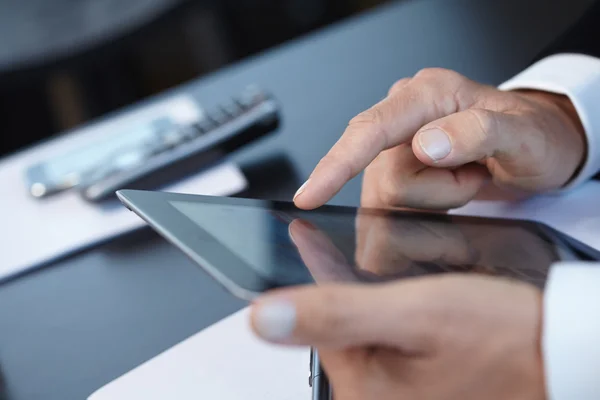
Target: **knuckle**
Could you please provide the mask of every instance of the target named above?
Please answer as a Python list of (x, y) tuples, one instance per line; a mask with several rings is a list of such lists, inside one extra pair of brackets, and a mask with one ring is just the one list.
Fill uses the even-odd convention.
[(447, 82), (448, 81), (456, 82), (458, 81), (462, 81), (465, 79), (462, 75), (455, 71), (443, 68), (433, 67), (435, 68), (425, 68), (420, 70), (415, 76), (415, 78), (420, 77), (418, 78), (438, 80)]
[(432, 105), (436, 111), (436, 115), (441, 116), (449, 115), (467, 107), (470, 103), (465, 93), (463, 82), (464, 78), (459, 74), (453, 71), (437, 68), (429, 68), (419, 72), (415, 78), (418, 78), (418, 93), (419, 97)]
[(437, 78), (440, 74), (445, 72), (445, 70), (440, 68), (424, 68), (420, 70), (419, 70), (415, 76), (415, 78), (423, 78), (427, 79), (432, 78)]
[(410, 80), (410, 78), (404, 78), (397, 81), (392, 85), (388, 91), (388, 95), (392, 95), (397, 92), (399, 91), (406, 86), (406, 85)]
[(478, 86), (473, 84), (469, 79), (457, 72), (452, 70), (440, 68), (428, 68), (420, 71), (414, 78), (418, 77), (432, 87), (431, 91), (435, 93), (433, 100), (437, 100), (442, 104), (453, 105), (449, 108), (465, 109), (468, 106), (474, 103)]
[(453, 114), (457, 112), (461, 109), (461, 103), (457, 96), (456, 91), (446, 90), (442, 90), (438, 95), (433, 101), (438, 111), (438, 115), (448, 115)]
[(383, 120), (383, 116), (381, 110), (377, 107), (373, 107), (369, 109), (360, 113), (351, 119), (348, 125), (350, 127), (360, 127), (364, 128), (366, 124), (366, 126), (376, 126), (380, 124)]
[(362, 131), (376, 141), (381, 141), (382, 148), (387, 148), (387, 133), (385, 123), (385, 114), (381, 107), (374, 106), (351, 119), (348, 125), (348, 130), (353, 131)]
[(404, 204), (405, 196), (404, 192), (399, 184), (393, 179), (384, 175), (379, 187), (378, 193), (380, 202), (385, 206), (400, 206)]

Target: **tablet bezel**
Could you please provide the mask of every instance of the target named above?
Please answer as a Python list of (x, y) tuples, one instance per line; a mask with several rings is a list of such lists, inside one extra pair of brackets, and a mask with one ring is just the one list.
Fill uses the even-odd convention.
[[(262, 208), (271, 206), (269, 201), (197, 195), (192, 195), (166, 192), (135, 190), (121, 190), (116, 193), (120, 201), (129, 209), (134, 212), (162, 236), (185, 253), (194, 262), (232, 293), (241, 299), (251, 300), (265, 291), (274, 288), (274, 284), (257, 272), (233, 253), (224, 245), (174, 207), (170, 202), (189, 202), (244, 206), (252, 206)], [(202, 255), (196, 250), (202, 248)]]
[[(265, 291), (278, 287), (276, 283), (261, 275), (203, 228), (195, 223), (172, 205), (171, 202), (184, 202), (253, 207), (277, 211), (295, 209), (293, 203), (264, 200), (222, 197), (139, 190), (119, 190), (116, 195), (126, 207), (137, 214), (162, 236), (185, 253), (194, 262), (232, 293), (236, 296), (250, 301)], [(600, 260), (600, 252), (542, 223), (526, 220), (506, 219), (443, 214), (426, 214), (429, 220), (457, 221), (473, 224), (522, 225), (539, 234), (549, 236), (558, 242), (558, 237), (567, 240), (571, 246), (591, 260)], [(419, 218), (420, 212), (380, 210), (362, 208), (361, 212), (383, 213), (403, 216), (403, 218)], [(320, 210), (337, 213), (356, 213), (357, 208), (340, 206), (323, 206)], [(202, 248), (202, 255), (196, 250)]]

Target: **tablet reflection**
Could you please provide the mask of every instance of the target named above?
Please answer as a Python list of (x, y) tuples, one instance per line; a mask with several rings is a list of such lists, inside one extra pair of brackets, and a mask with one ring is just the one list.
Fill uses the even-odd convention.
[[(513, 278), (529, 282), (543, 288), (549, 267), (558, 258), (553, 244), (522, 226), (505, 224), (457, 223), (437, 219), (401, 218), (380, 212), (374, 213), (364, 210), (359, 210), (352, 227), (332, 229), (335, 224), (314, 217), (294, 219), (289, 226), (289, 233), (303, 261), (317, 282), (346, 281), (361, 281), (374, 282), (439, 273), (476, 273)], [(347, 238), (350, 233), (354, 233), (354, 245), (349, 247)]]

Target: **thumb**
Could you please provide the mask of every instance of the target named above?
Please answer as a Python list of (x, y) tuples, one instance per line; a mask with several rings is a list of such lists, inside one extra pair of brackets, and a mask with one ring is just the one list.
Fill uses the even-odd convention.
[(260, 299), (252, 306), (251, 325), (257, 335), (270, 342), (291, 345), (308, 345), (323, 348), (344, 348), (371, 345), (384, 345), (402, 349), (407, 352), (421, 352), (425, 347), (424, 338), (431, 337), (427, 332), (431, 325), (424, 313), (417, 310), (420, 302), (416, 291), (411, 289), (411, 284), (394, 283), (368, 286), (364, 285), (334, 285), (310, 286), (277, 291)]
[(516, 159), (525, 135), (511, 116), (483, 109), (470, 109), (439, 119), (425, 126), (418, 131), (412, 143), (413, 151), (417, 158), (426, 165), (437, 167), (455, 167), (491, 157), (499, 156)]

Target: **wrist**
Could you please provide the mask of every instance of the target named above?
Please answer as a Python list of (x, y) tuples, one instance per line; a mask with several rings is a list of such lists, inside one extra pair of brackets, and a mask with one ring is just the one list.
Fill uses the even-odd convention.
[(585, 137), (585, 131), (582, 122), (574, 105), (567, 95), (537, 90), (517, 90), (518, 93), (556, 107), (561, 111), (564, 117), (566, 117), (573, 129), (583, 138)]
[[(512, 91), (525, 89), (545, 93), (538, 97), (560, 111), (559, 115), (565, 118), (555, 118), (559, 124), (562, 120), (575, 121), (576, 126), (584, 125), (585, 140), (582, 153), (586, 155), (579, 171), (561, 190), (568, 190), (581, 184), (596, 174), (600, 168), (600, 118), (597, 111), (597, 106), (600, 100), (600, 58), (574, 53), (552, 55), (539, 61), (499, 86), (502, 91)], [(558, 97), (550, 97), (545, 94), (549, 92), (565, 95), (571, 100), (572, 104), (567, 103)], [(553, 129), (558, 132), (563, 132), (570, 129), (566, 126)], [(569, 142), (563, 139), (560, 146), (572, 146)], [(580, 121), (575, 118), (572, 111), (573, 105), (576, 110)], [(560, 141), (561, 137), (554, 137)], [(562, 160), (566, 163), (570, 160)]]
[(569, 136), (568, 144), (567, 148), (572, 148), (578, 155), (578, 162), (571, 176), (565, 184), (570, 183), (580, 172), (587, 157), (587, 140), (584, 126), (575, 106), (568, 96), (556, 93), (539, 90), (520, 89), (513, 91), (537, 103), (550, 108), (550, 111), (560, 119), (564, 124), (564, 130), (563, 134)]

